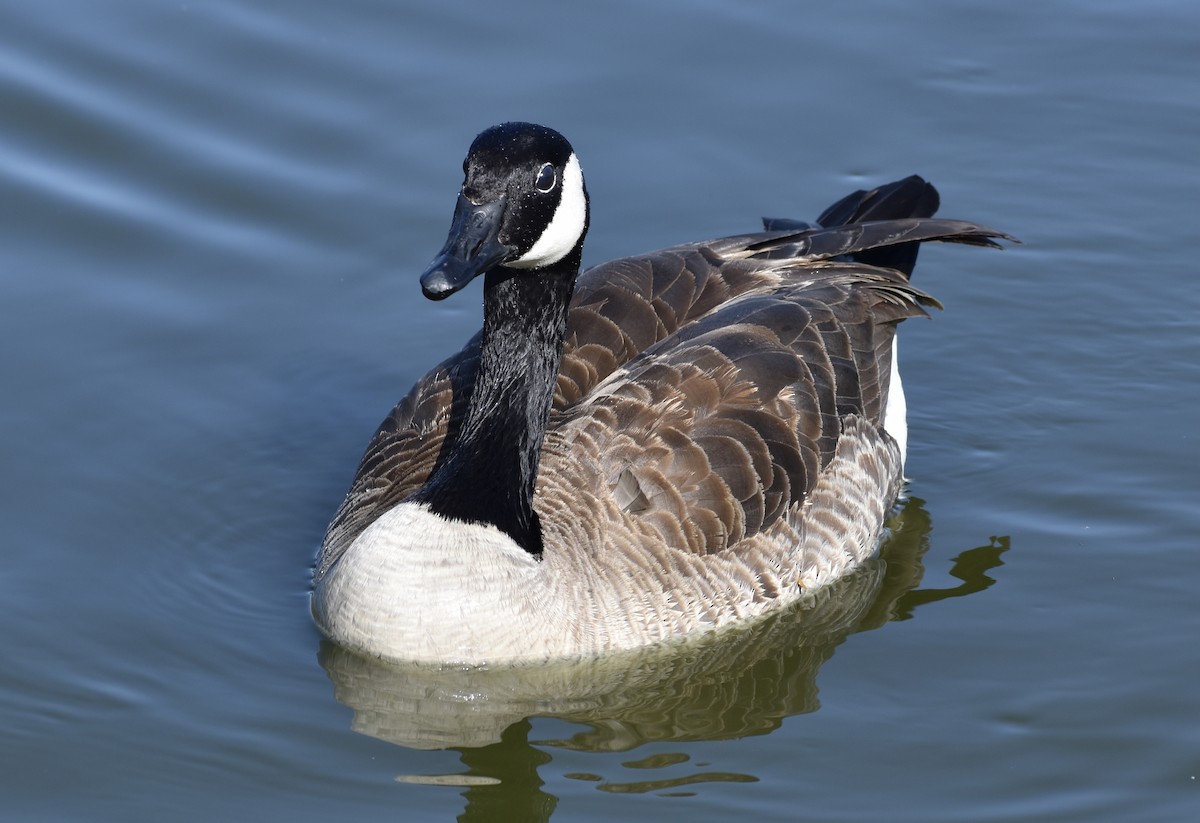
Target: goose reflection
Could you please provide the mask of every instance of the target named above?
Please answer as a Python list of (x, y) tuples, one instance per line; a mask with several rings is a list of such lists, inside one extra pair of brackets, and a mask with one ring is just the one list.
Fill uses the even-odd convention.
[(789, 609), (742, 628), (715, 633), (680, 643), (587, 660), (500, 668), (406, 666), (365, 659), (324, 641), (319, 658), (334, 686), (336, 699), (353, 710), (353, 730), (410, 748), (479, 748), (503, 742), (505, 731), (533, 716), (554, 717), (583, 725), (584, 730), (569, 739), (539, 742), (581, 750), (623, 751), (650, 741), (722, 739), (771, 732), (787, 717), (818, 709), (817, 672), (847, 637), (911, 615), (916, 606), (984, 590), (993, 582), (986, 572), (998, 566), (1008, 538), (993, 538), (989, 544), (960, 554), (950, 572), (964, 583), (949, 589), (919, 589), (931, 522), (921, 500), (910, 496), (893, 516), (878, 557), (844, 580), (816, 592)]

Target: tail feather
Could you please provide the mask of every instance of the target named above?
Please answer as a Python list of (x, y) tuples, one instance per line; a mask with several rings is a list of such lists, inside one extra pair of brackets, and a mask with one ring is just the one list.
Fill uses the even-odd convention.
[(935, 187), (919, 176), (914, 175), (882, 186), (869, 191), (859, 190), (839, 200), (824, 211), (816, 220), (824, 228), (876, 220), (886, 220), (913, 217), (933, 217), (940, 205), (940, 197)]
[[(860, 190), (835, 203), (818, 217), (817, 223), (827, 227), (878, 220), (888, 220), (914, 217), (929, 218), (935, 214), (940, 204), (940, 197), (935, 187), (920, 177), (913, 175), (867, 192)], [(852, 256), (853, 260), (869, 265), (895, 269), (910, 277), (915, 267), (920, 246), (918, 242), (913, 242), (866, 250)]]

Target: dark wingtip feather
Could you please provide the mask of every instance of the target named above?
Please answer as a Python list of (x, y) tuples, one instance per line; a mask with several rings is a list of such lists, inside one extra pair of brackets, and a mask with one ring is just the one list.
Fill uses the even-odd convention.
[(763, 218), (765, 230), (794, 232), (791, 236), (776, 237), (747, 247), (758, 256), (783, 256), (785, 246), (792, 254), (814, 258), (836, 259), (896, 270), (910, 278), (915, 267), (921, 242), (938, 241), (1002, 249), (997, 240), (1017, 242), (1011, 235), (959, 221), (932, 220), (940, 205), (940, 195), (933, 185), (917, 174), (868, 190), (858, 190), (842, 198), (823, 211), (816, 224), (781, 218)]
[(778, 218), (762, 217), (761, 220), (763, 225), (764, 231), (785, 231), (798, 232), (820, 227), (815, 223), (788, 218)]
[(964, 221), (935, 218), (907, 218), (850, 224), (768, 236), (744, 247), (756, 258), (794, 258), (812, 261), (821, 260), (853, 261), (869, 265), (897, 269), (907, 276), (910, 272), (897, 265), (909, 259), (899, 254), (890, 257), (884, 253), (890, 250), (915, 247), (923, 242), (948, 242), (995, 248), (1002, 248), (996, 240), (1015, 241), (1011, 235)]

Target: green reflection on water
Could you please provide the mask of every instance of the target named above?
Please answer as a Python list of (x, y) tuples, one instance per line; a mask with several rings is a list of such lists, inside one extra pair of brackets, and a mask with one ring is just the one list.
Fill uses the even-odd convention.
[[(770, 733), (788, 717), (818, 709), (816, 677), (820, 668), (848, 636), (912, 617), (918, 606), (984, 591), (996, 582), (987, 572), (999, 567), (1009, 539), (1002, 536), (957, 555), (949, 574), (963, 582), (955, 587), (920, 589), (932, 523), (921, 499), (910, 496), (892, 517), (878, 556), (851, 575), (787, 609), (747, 625), (663, 646), (592, 660), (501, 668), (439, 668), (385, 664), (357, 656), (324, 642), (319, 657), (335, 687), (335, 697), (354, 711), (352, 726), (358, 732), (412, 748), (457, 750), (469, 776), (408, 777), (404, 780), (464, 786), (467, 808), (460, 820), (549, 820), (557, 801), (545, 791), (537, 769), (553, 759), (547, 749), (605, 752), (629, 751), (650, 742), (715, 740)], [(665, 796), (687, 795), (679, 787), (711, 782), (755, 782), (753, 775), (713, 771), (627, 781), (590, 773), (575, 773), (572, 778), (596, 783), (598, 789), (616, 794), (657, 792)], [(579, 725), (580, 731), (567, 738), (528, 741), (532, 717), (554, 717)], [(662, 753), (622, 763), (623, 768), (641, 770), (678, 768), (689, 760), (687, 754)]]

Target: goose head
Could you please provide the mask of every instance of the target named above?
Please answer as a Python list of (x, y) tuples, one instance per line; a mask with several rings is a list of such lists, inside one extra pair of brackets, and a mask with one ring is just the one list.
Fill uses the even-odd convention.
[(491, 127), (474, 139), (464, 163), (464, 177), (446, 243), (419, 280), (425, 297), (440, 301), (462, 288), (474, 278), (497, 267), (532, 270), (571, 265), (577, 272), (589, 219), (588, 199), (580, 164), (570, 143), (558, 132), (537, 124), (514, 122)]

